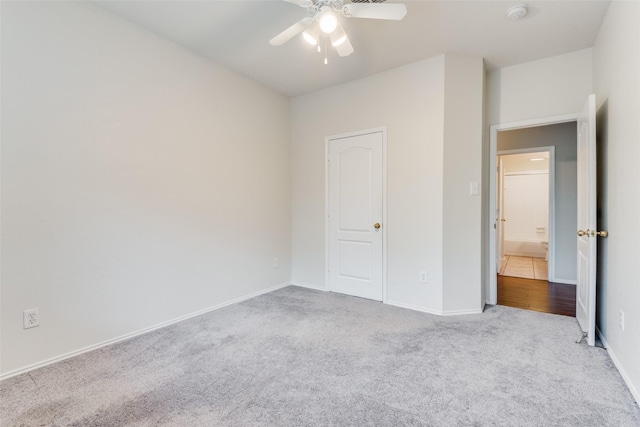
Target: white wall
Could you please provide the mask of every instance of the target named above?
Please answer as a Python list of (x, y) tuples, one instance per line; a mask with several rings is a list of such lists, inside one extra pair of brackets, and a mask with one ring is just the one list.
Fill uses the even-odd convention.
[[(387, 302), (436, 313), (479, 311), (481, 307), (481, 283), (480, 196), (469, 196), (469, 183), (481, 181), (481, 137), (483, 82), (482, 59), (446, 55), (430, 59), (356, 81), (292, 99), (293, 264), (292, 279), (295, 284), (325, 289), (325, 136), (384, 126), (388, 128), (388, 219), (385, 225), (388, 235)], [(428, 284), (419, 283), (421, 270), (428, 271)], [(451, 117), (445, 120), (447, 110)]]
[[(640, 169), (637, 164), (640, 157), (640, 32), (640, 2), (613, 1), (610, 6), (594, 46), (594, 84), (599, 111), (598, 115), (599, 173), (599, 228), (610, 231), (609, 238), (599, 240), (598, 315), (598, 326), (606, 343), (607, 348), (638, 401), (640, 401), (640, 289), (637, 270), (640, 242), (637, 238), (640, 234), (640, 188), (637, 184), (640, 180)], [(625, 327), (623, 332), (618, 325), (619, 310), (624, 311)]]
[[(290, 220), (289, 103), (286, 98), (84, 2), (2, 2), (2, 186), (1, 367), (2, 374), (288, 282), (290, 278)], [(22, 310), (40, 307), (41, 327), (22, 330)], [(279, 257), (280, 269), (272, 269), (273, 257)]]
[[(480, 187), (482, 179), (482, 156), (483, 88), (484, 65), (481, 58), (450, 55), (445, 55), (444, 151), (443, 232), (443, 312), (450, 314), (465, 312), (480, 311), (483, 306), (482, 295), (482, 271), (481, 194), (470, 195), (470, 183), (477, 183)], [(434, 231), (438, 225), (433, 224)]]
[(555, 227), (552, 238), (554, 249), (553, 260), (554, 268), (552, 280), (571, 283), (575, 283), (577, 276), (577, 242), (575, 232), (577, 228), (577, 127), (575, 121), (557, 124), (497, 132), (497, 147), (498, 151), (551, 146), (555, 146), (555, 190), (554, 211)]
[(518, 65), (507, 67), (489, 72), (487, 76), (487, 87), (489, 124), (503, 124), (526, 120), (576, 113), (580, 111), (592, 89), (592, 52), (590, 48), (571, 53)]
[[(292, 168), (293, 204), (292, 237), (293, 259), (292, 282), (325, 289), (325, 136), (384, 126), (388, 129), (388, 154), (387, 158), (388, 190), (388, 220), (386, 224), (388, 239), (388, 301), (435, 312), (442, 311), (442, 233), (441, 229), (443, 210), (443, 151), (444, 55), (349, 83), (292, 99)], [(429, 285), (419, 283), (420, 270), (428, 270)]]

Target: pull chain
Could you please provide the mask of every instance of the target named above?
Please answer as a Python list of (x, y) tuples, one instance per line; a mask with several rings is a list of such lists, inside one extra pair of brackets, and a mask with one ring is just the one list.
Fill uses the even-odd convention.
[(324, 60), (324, 64), (327, 65), (328, 63), (327, 53), (327, 49), (326, 40), (325, 43), (325, 47), (324, 51), (325, 55)]

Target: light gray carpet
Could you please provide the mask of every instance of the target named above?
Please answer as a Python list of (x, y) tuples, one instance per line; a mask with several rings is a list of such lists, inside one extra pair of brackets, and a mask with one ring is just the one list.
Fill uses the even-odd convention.
[(482, 315), (439, 317), (341, 295), (288, 287), (163, 329), (1, 382), (0, 387), (0, 414), (3, 426), (121, 426), (125, 425), (218, 426), (430, 425), (438, 426), (640, 426), (640, 411), (605, 350), (574, 343), (580, 334), (575, 319), (498, 306), (489, 308)]

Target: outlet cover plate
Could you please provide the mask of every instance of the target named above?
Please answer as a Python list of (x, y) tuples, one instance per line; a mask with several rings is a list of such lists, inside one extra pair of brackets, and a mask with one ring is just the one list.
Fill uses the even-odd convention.
[(39, 308), (32, 308), (34, 309), (23, 310), (23, 329), (27, 329), (36, 327), (40, 325), (39, 318)]
[(428, 278), (427, 271), (421, 271), (420, 274), (420, 282), (423, 283), (428, 283)]

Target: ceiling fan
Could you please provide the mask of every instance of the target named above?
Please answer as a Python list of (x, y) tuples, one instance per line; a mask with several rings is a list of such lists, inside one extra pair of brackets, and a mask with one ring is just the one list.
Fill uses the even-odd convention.
[(271, 45), (278, 46), (283, 44), (302, 32), (304, 40), (313, 45), (317, 45), (320, 52), (319, 42), (322, 33), (328, 35), (331, 44), (341, 57), (349, 56), (354, 50), (344, 30), (338, 20), (338, 15), (350, 18), (361, 18), (391, 20), (402, 20), (406, 14), (407, 10), (405, 4), (382, 4), (383, 0), (353, 0), (347, 4), (344, 0), (283, 0), (308, 9), (307, 10), (310, 15), (295, 23), (270, 40)]

